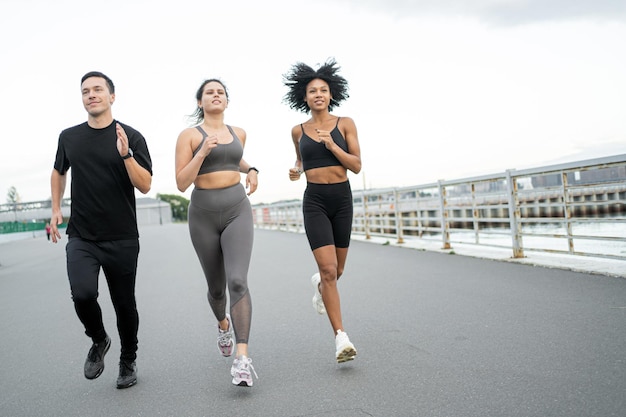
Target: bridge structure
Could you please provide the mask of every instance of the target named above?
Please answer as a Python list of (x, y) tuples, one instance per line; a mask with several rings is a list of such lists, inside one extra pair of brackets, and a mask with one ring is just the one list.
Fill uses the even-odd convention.
[[(493, 247), (506, 248), (514, 258), (525, 259), (527, 251), (609, 258), (626, 261), (626, 155), (613, 156), (522, 170), (508, 170), (502, 173), (452, 180), (441, 180), (436, 183), (397, 188), (360, 190), (353, 192), (354, 211), (353, 232), (368, 237), (382, 237), (401, 244), (408, 240), (437, 241), (443, 248), (452, 250), (459, 244), (472, 244), (482, 248)], [(281, 230), (303, 230), (301, 200), (294, 200), (253, 206), (257, 226)]]
[(256, 228), (249, 280), (253, 309), (250, 355), (259, 377), (251, 388), (233, 387), (229, 372), (232, 359), (220, 356), (216, 344), (217, 328), (206, 298), (206, 285), (185, 224), (141, 225), (137, 293), (140, 322), (137, 385), (127, 390), (115, 389), (119, 346), (113, 309), (102, 276), (100, 296), (106, 327), (113, 340), (102, 376), (92, 381), (83, 378), (83, 363), (91, 343), (75, 315), (66, 278), (64, 242), (52, 244), (43, 236), (0, 244), (0, 393), (1, 416), (234, 416), (362, 417), (369, 416), (490, 417), (515, 416), (622, 417), (626, 405), (626, 277), (606, 270), (624, 271), (624, 260), (585, 257), (585, 267), (572, 268), (578, 256), (558, 254), (527, 255), (526, 261), (481, 246), (457, 246), (454, 253), (437, 248), (413, 247), (358, 236), (352, 241), (345, 273), (339, 280), (344, 326), (358, 350), (356, 361), (335, 364), (333, 336), (327, 316), (316, 315), (311, 304), (312, 290), (309, 280), (316, 267), (303, 233)]

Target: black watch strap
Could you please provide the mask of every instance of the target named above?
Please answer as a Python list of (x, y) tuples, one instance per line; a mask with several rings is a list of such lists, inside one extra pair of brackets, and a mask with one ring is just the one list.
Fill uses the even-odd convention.
[(133, 153), (132, 149), (129, 148), (128, 152), (129, 153), (121, 158), (125, 160), (130, 158), (133, 157)]

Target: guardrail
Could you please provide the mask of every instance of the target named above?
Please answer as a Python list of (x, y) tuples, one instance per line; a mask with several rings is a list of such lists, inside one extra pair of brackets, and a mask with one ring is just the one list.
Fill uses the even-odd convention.
[[(626, 154), (524, 170), (508, 170), (503, 173), (400, 188), (357, 190), (353, 191), (354, 207), (353, 233), (394, 239), (401, 244), (407, 239), (419, 239), (440, 241), (443, 249), (452, 249), (455, 243), (472, 244), (510, 249), (514, 258), (524, 257), (524, 250), (609, 258), (626, 260)], [(253, 211), (256, 227), (300, 232), (304, 230), (300, 200), (269, 204), (253, 205)]]
[[(10, 203), (0, 204), (0, 234), (8, 234), (32, 230), (43, 230), (46, 222), (50, 220), (51, 214), (51, 199), (39, 201)], [(138, 225), (157, 224), (172, 223), (172, 214), (171, 205), (167, 202), (157, 199), (146, 197), (141, 197), (136, 199), (136, 215)], [(61, 210), (65, 219), (68, 220), (71, 212), (71, 198), (64, 198), (61, 202)]]

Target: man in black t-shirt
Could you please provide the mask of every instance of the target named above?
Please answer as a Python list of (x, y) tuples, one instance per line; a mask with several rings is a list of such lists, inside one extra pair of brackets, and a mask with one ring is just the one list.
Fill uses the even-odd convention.
[(85, 378), (92, 379), (99, 377), (104, 368), (104, 357), (112, 343), (104, 327), (101, 308), (98, 302), (98, 278), (101, 268), (105, 275), (116, 314), (121, 347), (117, 388), (128, 388), (137, 382), (136, 354), (139, 319), (135, 299), (135, 285), (137, 262), (139, 251), (139, 238), (136, 218), (135, 187), (144, 194), (150, 190), (152, 178), (152, 163), (145, 139), (138, 131), (113, 119), (111, 106), (115, 100), (114, 85), (110, 78), (99, 72), (88, 72), (81, 79), (82, 101), (88, 115), (87, 122), (64, 130), (60, 134), (51, 182), (52, 207), (51, 232), (52, 241), (56, 243), (62, 237), (57, 227), (63, 223), (61, 203), (66, 187), (67, 172), (71, 167), (71, 212), (67, 228), (68, 242), (66, 246), (67, 269), (72, 297), (77, 314), (92, 342), (84, 367)]

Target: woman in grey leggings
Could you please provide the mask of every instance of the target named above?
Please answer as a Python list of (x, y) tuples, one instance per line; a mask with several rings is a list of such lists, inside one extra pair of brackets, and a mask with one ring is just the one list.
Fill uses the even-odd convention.
[[(231, 356), (236, 348), (235, 358), (231, 369), (232, 383), (241, 386), (253, 386), (252, 373), (256, 375), (248, 353), (248, 340), (251, 324), (251, 299), (247, 284), (247, 277), (253, 242), (253, 222), (251, 206), (247, 196), (256, 191), (258, 170), (242, 159), (247, 134), (243, 129), (224, 124), (224, 112), (228, 104), (228, 91), (219, 79), (209, 79), (202, 83), (196, 94), (198, 108), (193, 115), (196, 126), (183, 130), (178, 137), (176, 148), (176, 178), (178, 189), (183, 192), (194, 183), (188, 214), (190, 236), (204, 273), (208, 286), (208, 302), (218, 322), (217, 346), (222, 356)], [(241, 185), (241, 173), (246, 173), (246, 186)], [(230, 315), (226, 312), (228, 300), (230, 304)]]

